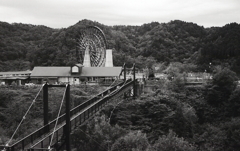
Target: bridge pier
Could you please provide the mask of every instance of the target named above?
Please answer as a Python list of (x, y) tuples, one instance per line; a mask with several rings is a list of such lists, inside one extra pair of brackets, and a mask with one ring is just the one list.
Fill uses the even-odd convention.
[[(137, 88), (136, 75), (136, 71), (135, 62), (133, 65), (133, 88), (134, 89), (130, 90), (129, 95), (129, 96), (128, 95), (127, 93), (124, 93), (124, 98), (128, 98), (127, 97), (132, 96), (134, 98), (132, 99), (135, 99), (137, 95)], [(126, 67), (124, 63), (124, 82), (126, 82), (127, 81), (126, 76)], [(131, 92), (132, 90), (132, 95), (131, 94)]]
[(66, 93), (66, 98), (65, 96), (66, 100), (65, 99), (66, 103), (66, 121), (65, 130), (66, 134), (65, 132), (66, 140), (65, 140), (66, 142), (66, 149), (67, 151), (71, 151), (70, 140), (71, 127), (70, 123), (71, 125), (70, 120), (70, 86), (71, 85), (67, 84)]
[[(68, 151), (72, 150), (70, 148), (70, 135), (71, 131), (70, 114), (70, 84), (64, 85), (50, 85), (46, 83), (43, 87), (43, 104), (44, 128), (44, 133), (48, 133), (49, 131), (49, 124), (48, 107), (48, 87), (66, 87), (65, 102), (65, 117), (66, 125), (64, 127), (65, 136), (66, 150)], [(23, 144), (22, 146), (24, 146)]]
[(46, 84), (48, 83), (44, 84), (43, 89), (43, 110), (44, 124), (45, 129), (44, 127), (44, 133), (48, 133), (49, 131), (49, 125), (48, 110), (48, 84)]
[[(124, 82), (126, 82), (127, 81), (126, 76), (126, 65), (124, 63)], [(124, 92), (124, 98), (128, 97), (127, 96), (126, 92), (125, 94)]]
[(137, 98), (136, 97), (136, 87), (137, 89), (136, 82), (136, 78), (135, 67), (135, 63), (133, 66), (133, 99)]

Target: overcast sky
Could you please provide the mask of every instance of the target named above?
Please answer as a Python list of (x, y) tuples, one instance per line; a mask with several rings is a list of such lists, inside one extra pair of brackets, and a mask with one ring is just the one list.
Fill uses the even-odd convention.
[(176, 19), (188, 22), (192, 22), (205, 27), (219, 26), (223, 26), (228, 23), (235, 22), (240, 23), (240, 0), (0, 0), (0, 21), (11, 23), (24, 23), (36, 25), (44, 25), (53, 28), (66, 28), (77, 23), (80, 20), (87, 19), (107, 25), (140, 25), (154, 21), (161, 23), (166, 23), (172, 20), (176, 20)]

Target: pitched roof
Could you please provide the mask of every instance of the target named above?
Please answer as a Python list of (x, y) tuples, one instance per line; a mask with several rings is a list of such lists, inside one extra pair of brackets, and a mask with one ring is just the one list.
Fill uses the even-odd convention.
[(19, 76), (15, 76), (11, 77), (0, 77), (0, 79), (11, 80), (24, 80), (29, 78), (26, 76), (21, 77)]
[(55, 66), (53, 67), (34, 67), (33, 71), (32, 69), (31, 77), (66, 77), (71, 76), (70, 70), (71, 72), (71, 67), (59, 67)]
[(85, 77), (107, 77), (120, 76), (122, 69), (122, 67), (83, 67), (82, 70), (82, 74), (81, 72), (80, 76)]
[(0, 72), (0, 75), (7, 75), (20, 74), (29, 74), (32, 72), (30, 71), (10, 71), (6, 72)]
[[(83, 77), (109, 77), (120, 76), (122, 69), (122, 67), (83, 67), (80, 76)], [(54, 66), (56, 67), (34, 67), (33, 71), (32, 72), (31, 77), (70, 77), (71, 75), (71, 67), (58, 67)]]

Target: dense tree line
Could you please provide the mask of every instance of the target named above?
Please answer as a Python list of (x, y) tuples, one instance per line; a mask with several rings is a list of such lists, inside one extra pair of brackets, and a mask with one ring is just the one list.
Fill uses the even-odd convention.
[[(236, 23), (231, 23), (221, 27), (205, 28), (196, 24), (177, 20), (171, 21), (167, 23), (162, 23), (154, 22), (137, 26), (107, 26), (94, 21), (87, 20), (83, 20), (67, 28), (58, 29), (54, 29), (39, 25), (33, 25), (17, 23), (11, 24), (4, 22), (0, 22), (0, 70), (3, 71), (31, 69), (35, 66), (63, 66), (75, 64), (77, 62), (76, 57), (76, 38), (83, 28), (89, 25), (93, 26), (97, 26), (102, 29), (106, 36), (108, 48), (113, 49), (114, 65), (119, 66), (123, 65), (124, 61), (129, 67), (135, 62), (139, 68), (146, 68), (145, 64), (138, 64), (147, 60), (153, 60), (152, 64), (146, 65), (151, 68), (154, 62), (163, 62), (168, 63), (173, 62), (192, 63), (199, 66), (199, 71), (204, 71), (205, 66), (212, 62), (216, 64), (222, 64), (222, 58), (226, 64), (227, 63), (229, 68), (238, 73), (240, 72), (239, 68), (240, 64), (239, 59), (239, 50), (240, 38), (239, 33), (240, 25)], [(18, 65), (20, 62), (21, 66)], [(4, 65), (9, 64), (9, 66)]]
[(226, 58), (239, 56), (240, 50), (239, 48), (240, 44), (240, 39), (239, 41), (240, 36), (239, 31), (240, 33), (240, 26), (236, 23), (230, 23), (232, 24), (228, 24), (221, 28), (217, 28), (212, 30), (208, 36), (204, 39), (205, 43), (205, 45), (201, 51), (202, 55), (212, 57), (210, 58), (226, 59)]
[[(179, 63), (172, 63), (167, 67), (162, 64), (165, 72), (176, 77), (168, 80), (150, 80), (146, 83), (155, 87), (151, 91), (147, 91), (136, 99), (127, 98), (129, 99), (118, 98), (112, 101), (91, 120), (77, 129), (71, 136), (72, 148), (79, 150), (89, 151), (94, 150), (98, 151), (113, 150), (143, 150), (141, 151), (168, 150), (192, 151), (199, 150), (205, 151), (232, 150), (238, 150), (240, 146), (240, 128), (240, 98), (240, 89), (236, 80), (238, 79), (236, 73), (225, 67), (217, 66), (212, 67), (212, 72), (213, 76), (212, 80), (200, 86), (186, 86), (184, 82), (184, 78), (180, 78), (185, 71), (195, 69), (194, 65), (187, 65)], [(8, 141), (34, 98), (40, 87), (22, 87), (6, 86), (0, 89), (0, 124), (1, 136), (0, 143), (3, 144)], [(42, 97), (37, 99), (30, 113), (17, 133), (14, 139), (26, 135), (40, 127), (42, 123)], [(72, 108), (97, 93), (104, 90), (104, 87), (90, 86), (77, 86), (71, 88), (71, 100)], [(50, 104), (49, 113), (50, 119), (54, 119), (58, 113), (59, 105), (59, 101), (62, 97), (63, 90), (55, 89), (51, 89), (49, 95)]]
[[(88, 123), (79, 128), (72, 136), (73, 147), (79, 150), (154, 150), (178, 150), (182, 151), (189, 150), (238, 150), (240, 146), (240, 109), (240, 89), (237, 82), (237, 76), (240, 72), (240, 61), (239, 50), (240, 38), (239, 33), (240, 25), (236, 23), (231, 23), (221, 27), (204, 28), (195, 24), (177, 20), (166, 23), (154, 22), (140, 26), (106, 26), (97, 22), (83, 20), (70, 27), (59, 29), (53, 29), (43, 26), (24, 24), (0, 22), (0, 71), (21, 70), (31, 69), (35, 66), (61, 66), (72, 65), (76, 63), (76, 38), (84, 26), (91, 25), (98, 26), (103, 30), (106, 36), (109, 48), (113, 49), (114, 64), (119, 67), (125, 62), (130, 68), (134, 62), (138, 68), (152, 68), (149, 72), (158, 71), (168, 74), (168, 79), (164, 81), (147, 81), (149, 85), (154, 85), (155, 89), (142, 95), (135, 100), (115, 100), (100, 112), (98, 116)], [(0, 143), (5, 143), (12, 134), (34, 96), (40, 87), (29, 88), (19, 87), (0, 87), (0, 126), (1, 136)], [(39, 106), (34, 106), (34, 110), (28, 117), (22, 128), (16, 135), (21, 136), (34, 130), (40, 126), (41, 110), (42, 105), (40, 97), (36, 102)], [(213, 76), (212, 81), (205, 84), (201, 87), (187, 87), (183, 78), (188, 72), (209, 71)], [(101, 88), (97, 90), (90, 87), (82, 87), (80, 92), (78, 87), (72, 90), (71, 96), (73, 105), (77, 105)], [(52, 119), (57, 113), (59, 104), (53, 100), (49, 113)], [(57, 101), (62, 96), (54, 95), (49, 98)], [(58, 90), (53, 90), (51, 90), (60, 94)], [(151, 67), (159, 67), (157, 69)]]
[(157, 88), (151, 92), (143, 94), (135, 100), (129, 99), (121, 100), (120, 98), (112, 102), (99, 113), (94, 119), (83, 126), (77, 129), (76, 133), (72, 136), (73, 140), (76, 145), (77, 150), (96, 150), (100, 151), (107, 150), (117, 151), (130, 150), (150, 151), (159, 150), (166, 150), (193, 151), (197, 150), (204, 151), (215, 151), (224, 150), (229, 151), (234, 150), (238, 150), (240, 146), (240, 128), (240, 114), (239, 105), (240, 101), (239, 96), (239, 89), (236, 82), (237, 77), (234, 72), (226, 68), (218, 69), (214, 69), (213, 81), (199, 87), (193, 87), (182, 86), (182, 83), (177, 80), (152, 82)]

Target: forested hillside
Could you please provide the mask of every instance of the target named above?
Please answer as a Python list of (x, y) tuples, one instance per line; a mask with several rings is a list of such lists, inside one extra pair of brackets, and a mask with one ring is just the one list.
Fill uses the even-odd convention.
[[(171, 150), (188, 151), (219, 151), (224, 150), (228, 151), (239, 150), (240, 146), (240, 89), (238, 81), (240, 72), (240, 25), (236, 23), (231, 23), (221, 27), (204, 28), (196, 24), (177, 20), (166, 23), (153, 22), (139, 26), (108, 26), (88, 20), (83, 20), (67, 28), (54, 29), (39, 25), (32, 25), (0, 22), (0, 71), (24, 70), (31, 69), (35, 66), (61, 66), (72, 65), (76, 63), (76, 38), (82, 28), (88, 25), (98, 26), (104, 31), (108, 44), (108, 48), (113, 49), (114, 66), (122, 66), (124, 61), (128, 67), (135, 63), (138, 68), (152, 68), (158, 66), (161, 72), (167, 73), (169, 79), (163, 80), (146, 80), (147, 85), (151, 85), (153, 89), (144, 93), (135, 99), (130, 98), (126, 99), (118, 98), (110, 103), (94, 118), (79, 128), (71, 135), (72, 147), (80, 151), (103, 151), (108, 150), (115, 151), (138, 150), (143, 151), (147, 150), (156, 151), (160, 150), (167, 151)], [(25, 87), (3, 86), (0, 90), (0, 133), (0, 145), (6, 143), (10, 138), (33, 98), (38, 91), (40, 87)], [(78, 104), (104, 89), (104, 87), (82, 85), (71, 88), (71, 97), (73, 106)], [(36, 105), (15, 138), (26, 134), (40, 126), (42, 105), (40, 97)], [(211, 72), (212, 79), (200, 86), (187, 86), (185, 76), (190, 72), (199, 72)], [(52, 89), (53, 93), (49, 98), (53, 100), (50, 110), (51, 119), (57, 114), (60, 96), (59, 90)]]
[(67, 28), (55, 29), (40, 25), (33, 25), (17, 23), (11, 24), (4, 22), (0, 22), (0, 71), (21, 70), (31, 69), (35, 66), (62, 66), (76, 64), (76, 44), (75, 40), (78, 33), (82, 28), (88, 25), (92, 25), (100, 27), (106, 35), (109, 49), (113, 49), (114, 65), (119, 66), (123, 65), (124, 61), (129, 67), (134, 61), (138, 68), (152, 67), (153, 64), (165, 62), (167, 64), (171, 62), (192, 63), (198, 66), (200, 71), (204, 71), (205, 66), (212, 62), (216, 65), (221, 64), (223, 59), (226, 66), (230, 67), (234, 71), (239, 72), (240, 63), (239, 58), (240, 46), (240, 25), (236, 23), (227, 24), (223, 27), (219, 27), (205, 28), (196, 24), (177, 20), (171, 21), (167, 23), (162, 23), (154, 22), (137, 26), (108, 26), (88, 20), (83, 20)]
[[(183, 151), (239, 151), (240, 143), (240, 87), (236, 84), (237, 77), (234, 72), (226, 68), (214, 72), (212, 81), (199, 86), (185, 86), (183, 79), (177, 77), (172, 80), (148, 80), (147, 84), (156, 87), (152, 90), (146, 91), (135, 99), (131, 97), (124, 98), (120, 97), (111, 100), (96, 116), (72, 132), (71, 139), (71, 144), (72, 150), (85, 151), (130, 151), (134, 150), (145, 151), (170, 151), (174, 150)], [(41, 88), (38, 86), (0, 86), (0, 132), (0, 145), (5, 145), (11, 138), (18, 125), (28, 109), (35, 96)], [(33, 106), (13, 138), (13, 141), (27, 135), (43, 125), (43, 108), (42, 95), (40, 94)], [(78, 86), (71, 86), (71, 108), (72, 108), (108, 88), (95, 85), (80, 85)], [(64, 89), (52, 88), (49, 91), (49, 119), (57, 118)], [(63, 106), (61, 114), (65, 111)]]

